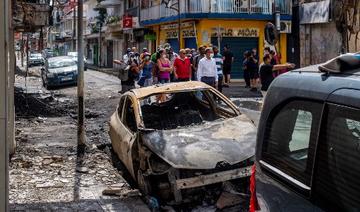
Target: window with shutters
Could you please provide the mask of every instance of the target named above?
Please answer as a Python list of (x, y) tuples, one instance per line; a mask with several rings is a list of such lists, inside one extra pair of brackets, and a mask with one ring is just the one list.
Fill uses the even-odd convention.
[(320, 136), (316, 157), (316, 161), (313, 186), (314, 187), (313, 198), (315, 201), (327, 210), (336, 211), (360, 211), (360, 110), (352, 108), (329, 104), (326, 110), (327, 118), (326, 116)]

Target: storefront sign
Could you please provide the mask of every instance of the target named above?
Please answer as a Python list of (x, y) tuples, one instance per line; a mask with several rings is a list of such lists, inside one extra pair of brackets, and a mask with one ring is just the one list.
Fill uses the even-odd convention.
[(171, 39), (178, 38), (178, 32), (176, 31), (167, 31), (165, 32), (166, 34), (166, 39)]
[(182, 30), (182, 34), (183, 38), (189, 38), (196, 37), (196, 33), (195, 33), (194, 29), (184, 29), (186, 30)]
[[(163, 30), (171, 30), (178, 29), (178, 24), (170, 24), (168, 25), (161, 25), (160, 29)], [(194, 22), (185, 22), (181, 24), (181, 28), (193, 28), (195, 24)]]
[[(196, 34), (194, 30), (192, 29), (184, 29), (186, 30), (181, 30), (182, 33), (182, 37), (185, 38), (189, 38), (196, 37)], [(172, 30), (164, 32), (166, 33), (166, 39), (169, 39), (178, 38), (178, 31), (175, 30)]]
[(219, 36), (223, 37), (259, 37), (259, 29), (257, 28), (230, 28), (226, 29), (222, 28), (219, 30), (217, 29), (213, 29), (212, 37), (219, 37), (218, 32), (220, 31), (221, 35)]

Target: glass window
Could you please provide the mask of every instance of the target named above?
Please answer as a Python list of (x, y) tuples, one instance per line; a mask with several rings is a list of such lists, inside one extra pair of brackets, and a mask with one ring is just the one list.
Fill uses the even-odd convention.
[(126, 97), (124, 112), (124, 116), (122, 120), (124, 125), (133, 133), (137, 131), (137, 127), (136, 118), (135, 114), (134, 107), (132, 100), (128, 97), (127, 99)]
[(360, 124), (360, 110), (334, 105), (329, 105), (327, 109), (327, 116), (323, 128), (319, 142), (315, 168), (314, 193), (314, 199), (321, 205), (328, 210), (335, 211), (360, 211)]
[(118, 110), (118, 116), (121, 121), (122, 119), (122, 115), (123, 115), (122, 111), (123, 113), (124, 104), (126, 97), (127, 96), (122, 96), (119, 103)]
[(278, 109), (272, 112), (268, 121), (266, 131), (262, 156), (263, 160), (306, 185), (310, 185), (310, 181), (312, 169), (314, 148), (315, 144), (319, 119), (319, 115), (321, 111), (321, 104), (314, 102), (308, 102), (296, 101), (288, 104), (279, 110)]

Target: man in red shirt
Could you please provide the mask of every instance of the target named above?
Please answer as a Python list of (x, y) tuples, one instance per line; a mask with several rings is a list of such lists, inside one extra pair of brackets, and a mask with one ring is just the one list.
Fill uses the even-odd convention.
[(179, 57), (176, 58), (173, 65), (175, 69), (174, 73), (175, 79), (177, 79), (178, 82), (190, 81), (191, 77), (191, 63), (189, 58), (187, 57), (186, 56), (186, 51), (183, 49), (182, 48), (179, 52)]

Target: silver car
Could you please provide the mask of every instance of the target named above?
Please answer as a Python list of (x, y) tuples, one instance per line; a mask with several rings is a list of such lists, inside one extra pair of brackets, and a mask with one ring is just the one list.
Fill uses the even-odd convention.
[(31, 66), (44, 65), (45, 60), (44, 60), (43, 56), (39, 53), (31, 53), (29, 57), (28, 65), (29, 67)]
[(41, 70), (41, 74), (44, 87), (48, 88), (51, 87), (65, 85), (76, 85), (77, 83), (77, 75), (78, 77), (77, 65), (75, 61), (70, 57), (66, 56), (61, 56), (59, 57), (54, 57), (50, 58), (45, 62), (45, 66)]

